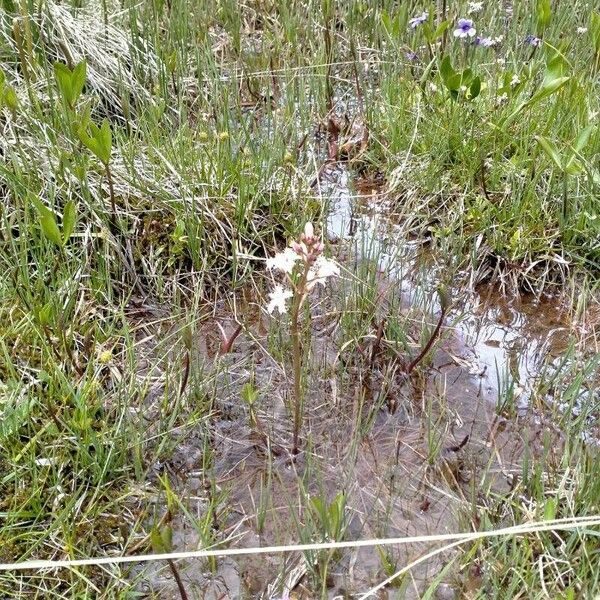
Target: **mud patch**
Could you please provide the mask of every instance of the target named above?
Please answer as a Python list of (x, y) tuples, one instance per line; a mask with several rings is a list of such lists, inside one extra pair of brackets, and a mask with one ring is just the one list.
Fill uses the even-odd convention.
[[(400, 228), (384, 216), (386, 203), (376, 189), (351, 191), (346, 169), (337, 167), (321, 188), (330, 202), (329, 233), (349, 273), (370, 268), (385, 300), (376, 316), (384, 322), (400, 316), (408, 340), (404, 348), (387, 340), (373, 351), (376, 326), (350, 347), (340, 322), (340, 298), (349, 291), (342, 285), (315, 298), (310, 358), (307, 363), (303, 453), (294, 461), (290, 455), (291, 439), (290, 394), (285, 327), (261, 314), (259, 296), (248, 302), (252, 317), (220, 307), (195, 334), (191, 363), (202, 375), (187, 393), (188, 405), (198, 396), (209, 398), (210, 411), (201, 428), (175, 444), (171, 462), (161, 467), (169, 472), (180, 506), (172, 521), (174, 550), (193, 550), (215, 544), (246, 548), (339, 539), (359, 539), (448, 533), (481, 528), (492, 499), (510, 494), (523, 474), (523, 456), (559, 462), (564, 439), (560, 428), (540, 410), (539, 389), (548, 368), (581, 337), (581, 325), (556, 298), (524, 298), (509, 302), (490, 287), (453, 289), (455, 302), (431, 354), (410, 377), (405, 373), (406, 359), (419, 348), (440, 312), (435, 289), (440, 280), (440, 266), (423, 268), (418, 244), (399, 243)], [(296, 598), (357, 598), (391, 573), (432, 549), (428, 544), (414, 544), (395, 549), (364, 549), (334, 553), (306, 553), (301, 556), (248, 556), (234, 560), (177, 562), (184, 584), (193, 598), (277, 598), (293, 590)], [(411, 570), (410, 576), (387, 590), (387, 598), (419, 598), (457, 552), (445, 552)], [(176, 585), (165, 565), (152, 565), (136, 571), (141, 593), (177, 598)], [(444, 597), (454, 597), (477, 584), (477, 577), (454, 569), (443, 583)], [(242, 323), (242, 332), (227, 355), (213, 349), (217, 321), (227, 334)], [(252, 408), (242, 399), (248, 385), (258, 392)], [(157, 515), (167, 509), (157, 491)], [(347, 347), (357, 349), (351, 357), (344, 354)]]

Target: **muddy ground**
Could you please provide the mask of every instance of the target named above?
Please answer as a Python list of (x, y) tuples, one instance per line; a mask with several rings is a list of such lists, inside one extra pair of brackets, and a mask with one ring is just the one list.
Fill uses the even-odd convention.
[[(359, 345), (359, 357), (348, 357), (341, 346), (335, 295), (343, 293), (343, 284), (319, 293), (311, 324), (313, 345), (307, 367), (303, 453), (291, 460), (290, 377), (267, 348), (282, 331), (264, 312), (252, 291), (234, 306), (224, 302), (193, 336), (190, 377), (213, 378), (209, 424), (183, 436), (173, 430), (177, 443), (171, 462), (153, 466), (154, 475), (167, 474), (185, 509), (172, 516), (174, 550), (195, 550), (227, 539), (230, 548), (327, 540), (327, 533), (309, 501), (316, 496), (330, 502), (342, 491), (345, 499), (340, 535), (344, 540), (448, 533), (480, 528), (482, 519), (497, 514), (496, 527), (503, 526), (501, 507), (490, 506), (518, 485), (525, 455), (558, 461), (563, 438), (550, 395), (539, 397), (539, 377), (546, 377), (571, 343), (583, 354), (592, 326), (590, 312), (576, 318), (562, 298), (523, 296), (508, 301), (492, 283), (468, 288), (461, 282), (432, 352), (410, 376), (405, 373), (406, 358), (374, 329)], [(356, 598), (394, 571), (432, 549), (430, 544), (414, 544), (382, 551), (370, 548), (337, 553), (324, 576), (317, 556), (258, 556), (214, 561), (192, 560), (178, 563), (184, 585), (192, 598), (277, 598), (290, 591), (298, 598)], [(395, 254), (395, 223), (374, 191), (364, 194), (372, 203), (357, 210), (356, 196), (347, 192), (348, 176), (341, 170), (324, 189), (331, 207), (327, 233), (347, 269), (354, 272), (359, 262), (377, 256), (377, 285), (388, 295), (396, 294), (406, 323), (415, 323), (409, 337), (415, 354), (419, 348), (419, 332), (433, 328), (441, 310), (434, 290), (440, 275), (433, 258), (420, 251)], [(142, 307), (136, 316), (140, 339), (140, 381), (151, 382), (142, 404), (151, 435), (153, 411), (164, 410), (164, 385), (157, 355), (182, 361), (182, 345), (168, 317), (159, 328), (144, 324), (150, 314), (163, 319), (155, 307)], [(418, 597), (454, 555), (447, 551), (422, 564), (380, 597)], [(141, 592), (161, 598), (180, 597), (168, 566), (152, 564), (135, 569)], [(458, 591), (478, 587), (482, 575), (475, 567), (465, 571), (455, 568), (436, 592), (440, 598), (458, 597)], [(243, 325), (230, 353), (219, 356), (220, 333), (216, 323), (229, 335)], [(250, 381), (259, 393), (254, 412), (241, 399), (242, 387)], [(157, 516), (165, 511), (164, 499), (154, 498)], [(596, 422), (589, 422), (590, 441), (596, 439)], [(378, 318), (383, 322), (387, 304), (383, 301)], [(185, 401), (191, 404), (199, 399), (190, 392)]]

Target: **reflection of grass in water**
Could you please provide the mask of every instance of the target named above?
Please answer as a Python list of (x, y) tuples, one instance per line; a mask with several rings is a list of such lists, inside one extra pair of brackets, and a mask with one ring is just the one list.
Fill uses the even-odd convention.
[[(597, 24), (583, 1), (557, 6), (541, 33), (528, 5), (515, 4), (509, 19), (492, 3), (474, 16), (479, 35), (506, 35), (496, 48), (466, 47), (446, 33), (445, 49), (457, 74), (470, 67), (483, 83), (479, 97), (450, 99), (436, 43), (424, 25), (409, 29), (407, 8), (387, 1), (265, 6), (224, 1), (125, 3), (122, 11), (85, 1), (83, 14), (49, 2), (34, 11), (6, 1), (2, 37), (2, 218), (0, 300), (0, 556), (3, 561), (150, 552), (152, 526), (165, 520), (167, 482), (172, 491), (174, 545), (211, 544), (257, 528), (266, 541), (321, 539), (328, 530), (315, 516), (314, 498), (327, 506), (343, 493), (345, 537), (441, 527), (487, 529), (538, 519), (598, 513), (597, 453), (581, 440), (597, 427), (597, 334), (589, 318), (599, 261), (597, 92)], [(429, 340), (437, 319), (432, 288), (417, 285), (416, 309), (402, 298), (380, 253), (403, 265), (405, 239), (427, 241), (444, 283), (496, 278), (509, 292), (520, 286), (540, 292), (562, 283), (571, 291), (575, 322), (586, 326), (532, 384), (530, 420), (515, 414), (507, 384), (497, 402), (508, 410), (486, 429), (492, 406), (470, 414), (465, 404), (478, 405), (477, 395), (457, 394), (458, 383), (438, 375), (439, 362), (453, 362), (453, 333), (448, 323), (409, 379), (404, 371)], [(311, 218), (326, 218), (314, 174), (338, 148), (352, 177), (383, 179), (397, 227), (388, 239), (378, 239), (364, 260), (345, 260), (349, 244), (337, 244), (348, 272), (335, 293), (319, 293), (310, 322), (314, 336), (304, 374), (306, 462), (290, 470), (284, 454), (290, 443), (288, 349), (283, 326), (268, 322), (260, 310), (266, 289), (259, 265)], [(445, 572), (441, 560), (413, 573), (432, 588), (449, 584), (470, 597), (590, 597), (598, 593), (596, 537), (589, 531), (532, 534), (475, 543)], [(144, 576), (113, 567), (0, 575), (2, 597), (115, 597), (141, 585)], [(358, 594), (424, 550), (420, 548), (363, 569), (344, 552), (310, 566), (311, 594), (325, 593), (327, 580)], [(86, 57), (87, 83), (73, 105), (60, 101), (51, 62), (58, 59), (72, 67)], [(112, 134), (110, 161), (80, 142), (87, 114), (96, 125), (108, 118)], [(219, 561), (205, 579), (189, 575), (206, 565), (177, 565), (190, 595), (219, 584)], [(558, 90), (517, 110), (555, 77), (569, 77)], [(243, 330), (225, 355), (216, 319), (231, 337), (241, 322)], [(464, 450), (448, 455), (466, 430), (472, 434)], [(240, 391), (251, 380), (256, 396), (251, 407)], [(544, 39), (539, 49), (522, 43), (529, 32)], [(275, 562), (254, 589), (256, 594), (282, 563)], [(580, 271), (592, 282), (580, 286), (573, 276)], [(578, 141), (591, 124), (585, 145)]]

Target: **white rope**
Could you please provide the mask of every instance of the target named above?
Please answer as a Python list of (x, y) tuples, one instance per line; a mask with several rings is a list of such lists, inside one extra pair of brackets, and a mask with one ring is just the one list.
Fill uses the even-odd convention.
[(220, 557), (297, 552), (407, 544), (416, 543), (445, 542), (456, 542), (461, 543), (499, 536), (519, 535), (529, 533), (585, 527), (600, 526), (600, 514), (591, 517), (568, 518), (514, 526), (501, 529), (481, 532), (458, 533), (349, 541), (316, 543), (248, 548), (239, 548), (187, 551), (156, 554), (57, 560), (32, 560), (15, 563), (0, 563), (0, 571), (11, 571), (34, 570), (130, 563), (197, 558)]

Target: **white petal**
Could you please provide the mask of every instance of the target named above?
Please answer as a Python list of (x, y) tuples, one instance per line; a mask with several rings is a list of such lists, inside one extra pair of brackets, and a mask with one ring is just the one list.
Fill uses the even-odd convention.
[(320, 255), (319, 257), (309, 271), (307, 279), (309, 284), (308, 288), (311, 289), (318, 283), (325, 285), (325, 278), (332, 276), (339, 276), (340, 272), (339, 265), (334, 261)]
[(274, 289), (269, 295), (270, 301), (267, 306), (267, 310), (271, 315), (276, 308), (280, 314), (284, 314), (287, 310), (286, 305), (286, 300), (293, 296), (292, 290), (284, 289), (281, 285), (277, 285)]
[(467, 33), (469, 37), (471, 37), (475, 36), (476, 32), (476, 29), (474, 28), (470, 28)]
[(296, 261), (301, 257), (289, 247), (282, 252), (277, 254), (273, 257), (268, 258), (266, 262), (267, 269), (271, 270), (275, 269), (287, 273), (292, 273)]

